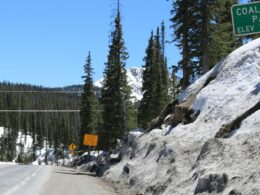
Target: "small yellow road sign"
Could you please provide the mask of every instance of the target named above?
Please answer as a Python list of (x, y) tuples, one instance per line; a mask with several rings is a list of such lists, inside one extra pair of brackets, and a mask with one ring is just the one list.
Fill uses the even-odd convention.
[(69, 145), (69, 149), (71, 150), (75, 150), (76, 149), (76, 145), (73, 143)]
[(90, 134), (85, 134), (84, 136), (84, 140), (83, 144), (89, 146), (93, 146), (93, 147), (97, 146), (98, 140), (98, 135)]

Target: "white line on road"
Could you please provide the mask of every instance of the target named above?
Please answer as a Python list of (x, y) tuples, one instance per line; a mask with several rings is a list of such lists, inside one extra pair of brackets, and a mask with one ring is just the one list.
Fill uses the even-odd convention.
[(11, 195), (17, 191), (22, 187), (26, 185), (28, 181), (34, 177), (35, 177), (42, 167), (41, 165), (34, 173), (26, 177), (25, 179), (15, 186), (8, 191), (3, 194), (4, 195)]

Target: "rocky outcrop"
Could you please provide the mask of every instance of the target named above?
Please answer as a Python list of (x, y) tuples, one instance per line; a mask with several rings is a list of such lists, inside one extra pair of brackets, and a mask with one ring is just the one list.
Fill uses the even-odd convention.
[(190, 95), (187, 99), (187, 100), (181, 103), (180, 104), (178, 100), (176, 100), (166, 106), (157, 118), (153, 119), (150, 124), (149, 127), (146, 131), (147, 132), (151, 131), (151, 130), (156, 128), (160, 128), (161, 126), (165, 121), (165, 120), (168, 115), (172, 115), (170, 118), (170, 123), (169, 125), (175, 126), (179, 124), (179, 123), (188, 124), (194, 122), (198, 116), (200, 112), (198, 111), (195, 112), (191, 107), (192, 104), (195, 99), (201, 90), (204, 88), (212, 81), (216, 78), (216, 72), (212, 72), (212, 73), (198, 91)]
[(239, 129), (241, 122), (254, 113), (259, 110), (260, 110), (260, 100), (257, 104), (245, 112), (234, 120), (227, 124), (221, 127), (221, 129), (216, 133), (215, 138), (227, 138), (231, 136), (236, 129)]
[(215, 174), (210, 174), (212, 175), (208, 175), (208, 176), (201, 179), (199, 179), (197, 186), (196, 186), (194, 194), (197, 194), (205, 192), (211, 193), (214, 192), (220, 193), (221, 192), (224, 190), (228, 182), (228, 178), (226, 174), (221, 175)]
[(232, 190), (229, 194), (230, 195), (242, 195), (242, 193), (240, 193), (240, 192), (236, 190)]
[(165, 119), (168, 115), (173, 113), (175, 108), (176, 104), (178, 104), (178, 100), (176, 100), (166, 106), (157, 118), (152, 121), (151, 122), (147, 130), (145, 131), (148, 132), (152, 130), (152, 129), (159, 128), (163, 123)]

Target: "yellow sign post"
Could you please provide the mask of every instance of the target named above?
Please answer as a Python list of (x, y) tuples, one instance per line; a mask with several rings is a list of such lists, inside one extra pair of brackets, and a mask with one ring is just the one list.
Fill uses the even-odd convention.
[(75, 155), (75, 151), (73, 150), (71, 150), (70, 153), (73, 157)]
[(98, 143), (98, 135), (90, 134), (86, 134), (85, 133), (84, 138), (83, 144), (89, 146), (96, 147)]

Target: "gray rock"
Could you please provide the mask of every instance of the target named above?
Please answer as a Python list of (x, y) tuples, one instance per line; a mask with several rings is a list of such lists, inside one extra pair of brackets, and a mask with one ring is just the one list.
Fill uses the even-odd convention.
[(241, 195), (243, 194), (235, 190), (233, 190), (228, 194), (231, 195)]
[(228, 181), (228, 178), (226, 174), (221, 175), (223, 176), (216, 174), (211, 174), (204, 178), (199, 179), (198, 183), (195, 189), (195, 194), (197, 194), (205, 192), (210, 192), (208, 193), (215, 192), (219, 193), (222, 192), (224, 190)]
[(128, 163), (124, 165), (123, 170), (123, 174), (124, 174), (128, 175), (130, 172), (130, 165)]

